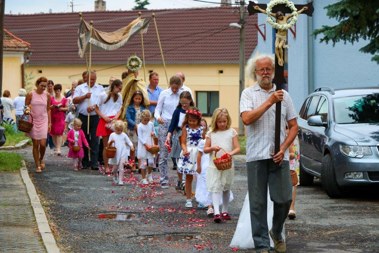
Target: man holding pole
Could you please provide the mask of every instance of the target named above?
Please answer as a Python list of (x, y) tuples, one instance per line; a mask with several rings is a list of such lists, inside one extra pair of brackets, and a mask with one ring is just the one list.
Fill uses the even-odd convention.
[(76, 88), (73, 99), (73, 103), (77, 106), (78, 117), (82, 122), (82, 129), (86, 136), (88, 142), (91, 149), (90, 152), (85, 147), (84, 157), (82, 161), (82, 168), (86, 169), (90, 167), (94, 170), (98, 169), (99, 138), (96, 135), (96, 131), (99, 119), (98, 115), (96, 114), (95, 109), (96, 105), (98, 104), (100, 95), (104, 92), (104, 88), (100, 85), (96, 83), (97, 76), (95, 71), (87, 72), (87, 82), (80, 85)]
[[(286, 252), (286, 245), (282, 236), (283, 227), (290, 207), (292, 196), (292, 185), (290, 179), (288, 148), (293, 141), (297, 134), (298, 128), (296, 119), (297, 115), (294, 109), (292, 101), (288, 93), (284, 90), (276, 90), (276, 86), (273, 82), (275, 69), (275, 63), (273, 55), (257, 55), (248, 61), (246, 71), (256, 81), (255, 85), (247, 88), (242, 92), (240, 103), (240, 109), (242, 121), (246, 125), (247, 137), (246, 152), (251, 225), (254, 244), (257, 252), (269, 252), (270, 246), (269, 234), (273, 240), (276, 252)], [(276, 104), (281, 102), (281, 110), (282, 116), (280, 122), (280, 148), (278, 152), (275, 152), (275, 124)], [(267, 200), (268, 188), (274, 207), (272, 222), (272, 228), (268, 232), (267, 215)], [(288, 135), (286, 135), (286, 126), (288, 126)]]

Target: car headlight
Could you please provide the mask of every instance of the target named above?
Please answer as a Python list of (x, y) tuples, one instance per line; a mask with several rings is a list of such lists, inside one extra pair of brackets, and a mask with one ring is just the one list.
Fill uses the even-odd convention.
[(349, 157), (357, 158), (361, 158), (364, 156), (368, 156), (372, 155), (372, 152), (370, 147), (368, 146), (360, 146), (354, 145), (356, 146), (346, 145), (340, 145), (340, 151), (345, 155)]

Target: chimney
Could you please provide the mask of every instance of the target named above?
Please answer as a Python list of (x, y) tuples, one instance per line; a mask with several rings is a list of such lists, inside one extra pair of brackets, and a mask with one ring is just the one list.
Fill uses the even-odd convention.
[(231, 0), (221, 0), (221, 5), (219, 6), (224, 7), (230, 7), (231, 5)]
[(106, 1), (100, 0), (95, 0), (95, 12), (98, 11), (106, 11)]

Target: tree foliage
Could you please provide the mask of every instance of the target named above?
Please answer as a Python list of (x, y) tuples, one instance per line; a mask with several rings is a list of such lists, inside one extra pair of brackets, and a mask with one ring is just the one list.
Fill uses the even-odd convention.
[(132, 9), (135, 10), (146, 10), (148, 9), (144, 6), (151, 4), (149, 2), (149, 0), (135, 0), (136, 6)]
[(361, 39), (369, 40), (369, 43), (360, 49), (361, 52), (373, 54), (372, 60), (377, 62), (379, 65), (379, 0), (342, 0), (336, 3), (326, 6), (327, 12), (327, 17), (334, 18), (338, 21), (338, 24), (333, 26), (321, 26), (323, 27), (314, 31), (314, 35), (324, 34), (320, 41), (327, 43), (331, 41), (334, 44), (340, 41), (349, 42), (353, 44)]

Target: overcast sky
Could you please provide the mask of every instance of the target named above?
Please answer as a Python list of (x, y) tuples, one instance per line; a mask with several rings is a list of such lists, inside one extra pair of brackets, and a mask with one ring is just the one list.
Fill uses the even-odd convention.
[[(5, 0), (5, 14), (24, 14), (56, 12), (71, 12), (73, 8), (74, 12), (87, 11), (94, 11), (94, 0)], [(217, 7), (222, 0), (205, 0), (201, 2), (193, 0), (149, 0), (150, 3), (147, 7), (147, 9), (185, 8), (200, 7)], [(106, 10), (131, 10), (135, 5), (135, 0), (106, 0)], [(73, 2), (73, 7), (70, 6)], [(233, 4), (234, 0), (232, 0)]]

